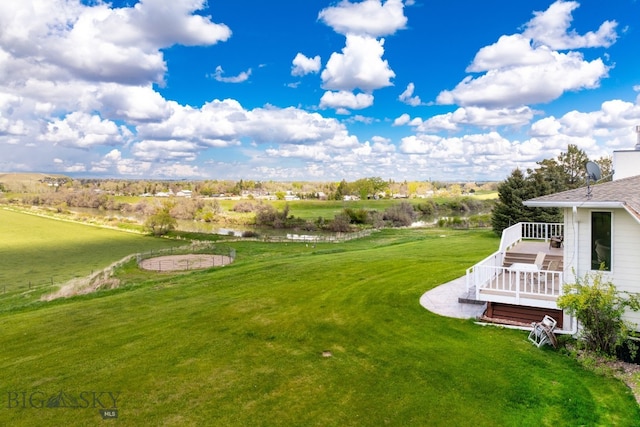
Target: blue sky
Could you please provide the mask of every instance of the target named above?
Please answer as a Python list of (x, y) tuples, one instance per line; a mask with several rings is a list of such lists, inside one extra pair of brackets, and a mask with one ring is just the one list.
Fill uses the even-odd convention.
[(374, 176), (396, 180), (503, 180), (516, 168), (534, 167), (536, 161), (556, 156), (574, 143), (594, 159), (636, 146), (635, 125), (640, 124), (640, 77), (637, 54), (640, 43), (640, 6), (635, 0), (597, 1), (525, 1), (389, 0), (341, 1), (319, 0), (232, 1), (172, 0), (114, 1), (24, 0), (0, 5), (0, 171), (61, 173), (75, 176), (159, 179), (241, 179), (291, 181), (342, 181)]

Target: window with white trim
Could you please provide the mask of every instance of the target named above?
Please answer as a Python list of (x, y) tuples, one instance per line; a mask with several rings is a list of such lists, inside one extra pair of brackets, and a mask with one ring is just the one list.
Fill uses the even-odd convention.
[(611, 271), (611, 232), (612, 216), (611, 212), (597, 212), (595, 211), (591, 213), (591, 239), (592, 257), (591, 262), (593, 270), (598, 270)]

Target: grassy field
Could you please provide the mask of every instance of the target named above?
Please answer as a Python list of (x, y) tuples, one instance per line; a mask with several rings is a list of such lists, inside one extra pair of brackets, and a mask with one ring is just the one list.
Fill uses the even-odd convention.
[[(385, 230), (365, 239), (339, 244), (271, 244), (256, 242), (236, 242), (237, 262), (224, 268), (176, 275), (142, 272), (132, 263), (118, 273), (127, 284), (123, 288), (54, 302), (13, 313), (0, 314), (0, 382), (1, 386), (0, 425), (25, 426), (93, 426), (103, 424), (99, 409), (117, 407), (117, 425), (202, 426), (506, 426), (639, 425), (640, 411), (631, 393), (621, 382), (586, 371), (564, 352), (536, 348), (527, 341), (526, 332), (474, 325), (472, 321), (444, 318), (422, 309), (418, 300), (426, 290), (462, 275), (465, 269), (494, 250), (499, 241), (491, 231)], [(53, 402), (67, 407), (46, 408), (48, 397)]]
[[(281, 211), (288, 205), (290, 215), (309, 220), (314, 220), (320, 217), (327, 219), (332, 219), (338, 214), (342, 213), (346, 208), (356, 210), (361, 209), (383, 211), (404, 201), (415, 205), (427, 203), (446, 204), (456, 199), (450, 198), (436, 198), (425, 199), (390, 199), (339, 201), (327, 200), (271, 201), (268, 202)], [(227, 210), (231, 210), (238, 201), (220, 201), (220, 205)], [(494, 199), (493, 195), (478, 195), (469, 198), (476, 198), (480, 200), (487, 200)]]
[(51, 291), (52, 287), (75, 277), (83, 277), (106, 267), (113, 262), (130, 254), (185, 244), (170, 240), (154, 238), (137, 234), (125, 233), (98, 227), (86, 226), (0, 209), (0, 234), (2, 238), (0, 248), (0, 311), (14, 305), (36, 300), (43, 293)]

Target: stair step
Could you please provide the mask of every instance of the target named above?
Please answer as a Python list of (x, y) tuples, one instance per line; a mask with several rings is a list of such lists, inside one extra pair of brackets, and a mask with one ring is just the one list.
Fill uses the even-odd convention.
[[(516, 252), (512, 252), (508, 251), (505, 255), (503, 263), (503, 267), (510, 267), (514, 263), (534, 263), (536, 256), (536, 254)], [(555, 255), (547, 254), (543, 264), (543, 268), (546, 268), (551, 260), (558, 260), (560, 264), (558, 268), (561, 270), (563, 269), (563, 256), (559, 255)]]

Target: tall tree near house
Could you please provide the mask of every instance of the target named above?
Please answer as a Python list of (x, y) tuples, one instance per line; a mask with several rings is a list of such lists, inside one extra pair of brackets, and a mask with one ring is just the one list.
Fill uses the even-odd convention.
[(602, 156), (594, 162), (597, 163), (601, 170), (602, 178), (600, 182), (606, 182), (611, 181), (614, 173), (613, 166), (613, 161), (612, 156)]
[(543, 195), (578, 188), (586, 184), (586, 171), (585, 166), (589, 159), (585, 152), (573, 144), (569, 144), (566, 152), (562, 152), (555, 158), (545, 159), (536, 163), (540, 166), (532, 170), (527, 171), (529, 177), (541, 175), (543, 180), (548, 184), (547, 192), (538, 195)]
[(561, 153), (557, 158), (558, 162), (562, 167), (565, 173), (565, 177), (566, 189), (576, 189), (586, 184), (586, 171), (585, 166), (589, 159), (585, 152), (577, 147), (577, 145), (569, 144), (566, 152)]
[[(556, 189), (555, 183), (546, 180), (544, 175), (539, 173), (535, 173), (527, 176), (526, 183), (528, 189), (527, 194), (527, 199), (542, 196), (560, 191)], [(551, 208), (525, 207), (528, 214), (529, 221), (549, 223), (559, 222), (563, 222), (563, 214), (559, 208)]]
[(533, 177), (539, 185), (541, 190), (543, 186), (546, 192), (538, 193), (532, 197), (563, 191), (567, 189), (567, 176), (562, 165), (558, 163), (555, 159), (545, 159), (536, 163), (540, 166), (534, 169), (528, 169), (527, 173), (529, 177)]
[(508, 179), (498, 185), (499, 199), (494, 208), (492, 219), (493, 231), (500, 235), (503, 229), (519, 222), (559, 222), (563, 220), (559, 208), (527, 208), (522, 205), (522, 201), (536, 197), (576, 188), (586, 184), (586, 172), (585, 165), (589, 159), (583, 150), (578, 149), (576, 145), (570, 144), (565, 152), (561, 153), (556, 159), (545, 159), (536, 163), (540, 166), (534, 170), (528, 169), (526, 177), (521, 171), (516, 169)]
[(524, 174), (520, 169), (515, 169), (507, 179), (498, 185), (499, 200), (495, 204), (492, 214), (492, 226), (495, 233), (501, 235), (502, 231), (515, 223), (528, 219), (525, 206), (521, 202), (529, 198), (528, 193), (529, 189)]

